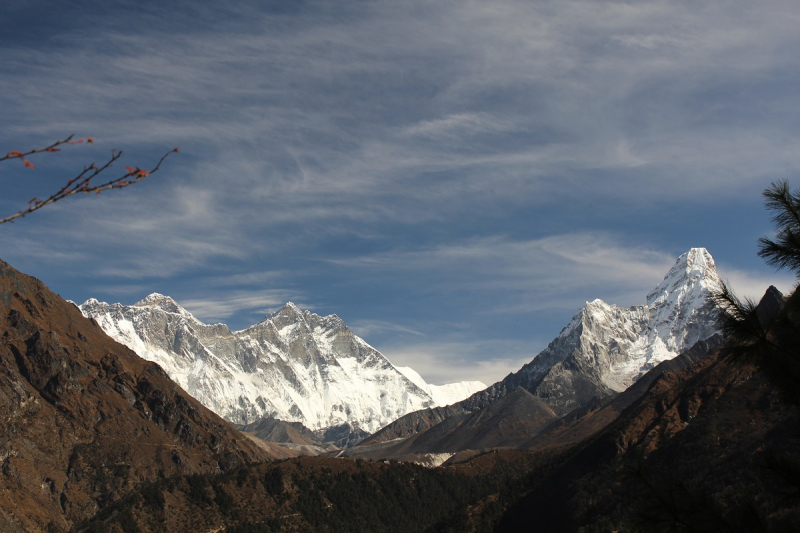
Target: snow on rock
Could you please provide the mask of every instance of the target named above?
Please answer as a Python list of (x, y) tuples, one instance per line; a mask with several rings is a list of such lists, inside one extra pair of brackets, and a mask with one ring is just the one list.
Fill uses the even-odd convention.
[(487, 385), (479, 381), (465, 381), (441, 385), (436, 385), (428, 384), (416, 371), (409, 367), (394, 367), (416, 385), (427, 392), (434, 400), (436, 406), (442, 406), (451, 405), (469, 397), (473, 394), (486, 388)]
[(421, 456), (416, 460), (412, 463), (419, 465), (430, 468), (435, 468), (440, 466), (452, 457), (456, 453), (429, 453)]
[(717, 323), (718, 310), (709, 298), (711, 291), (721, 285), (713, 259), (705, 248), (693, 248), (679, 257), (664, 279), (648, 296), (645, 305), (624, 308), (608, 304), (598, 299), (587, 303), (553, 341), (520, 371), (488, 389), (487, 393), (503, 387), (508, 389), (521, 385), (546, 400), (559, 414), (563, 414), (596, 396), (603, 396), (623, 391), (649, 370), (661, 362), (673, 358), (699, 341), (707, 339), (719, 331)]
[(337, 315), (323, 317), (299, 309), (290, 302), (261, 322), (241, 331), (232, 332), (225, 324), (205, 325), (169, 297), (154, 293), (132, 306), (88, 300), (79, 307), (86, 317), (94, 318), (108, 334), (146, 359), (157, 363), (182, 387), (202, 403), (230, 422), (246, 424), (265, 416), (302, 423), (314, 431), (346, 426), (371, 433), (409, 412), (459, 400), (486, 386), (478, 382), (458, 383), (439, 387), (429, 385), (413, 371), (414, 379), (410, 379), (396, 368), (380, 353), (350, 331)]
[[(666, 360), (671, 359), (697, 342), (706, 339), (719, 331), (716, 321), (717, 309), (709, 300), (710, 291), (720, 287), (720, 281), (713, 258), (705, 248), (694, 248), (679, 257), (664, 279), (647, 297), (647, 305), (621, 310), (615, 306), (605, 306), (613, 309), (614, 314), (622, 318), (622, 323), (610, 340), (620, 339), (616, 344), (626, 348), (627, 357), (622, 360), (611, 359), (604, 381), (613, 390), (622, 391), (653, 367)], [(631, 332), (637, 332), (638, 336), (631, 338)]]

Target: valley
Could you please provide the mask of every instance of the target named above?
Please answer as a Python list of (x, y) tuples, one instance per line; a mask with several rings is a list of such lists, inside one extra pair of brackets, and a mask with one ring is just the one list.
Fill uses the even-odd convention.
[[(598, 300), (588, 302), (542, 353), (506, 379), (472, 393), (477, 384), (456, 384), (460, 398), (446, 405), (412, 369), (399, 370), (334, 316), (322, 317), (288, 304), (258, 324), (240, 332), (201, 323), (169, 297), (153, 294), (132, 307), (89, 300), (79, 308), (51, 293), (43, 284), (3, 264), (2, 295), (5, 411), (2, 466), (3, 528), (8, 531), (309, 531), (527, 531), (533, 516), (537, 531), (603, 531), (608, 527), (636, 530), (646, 523), (702, 524), (701, 530), (796, 523), (798, 507), (775, 496), (799, 490), (795, 478), (797, 405), (784, 402), (755, 366), (730, 363), (725, 356), (732, 343), (722, 335), (711, 293), (721, 284), (708, 251), (696, 248), (682, 255), (643, 305), (622, 309)], [(775, 313), (785, 298), (771, 287), (758, 307)], [(741, 494), (755, 494), (757, 511), (742, 507)]]

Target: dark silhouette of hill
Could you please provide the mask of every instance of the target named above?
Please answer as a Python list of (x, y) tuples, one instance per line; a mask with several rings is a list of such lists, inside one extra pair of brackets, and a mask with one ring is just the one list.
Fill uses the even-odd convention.
[(609, 426), (552, 462), (545, 475), (534, 476), (523, 497), (513, 504), (497, 527), (501, 531), (530, 531), (533, 523), (536, 531), (797, 531), (800, 527), (800, 412), (796, 404), (785, 403), (770, 381), (754, 366), (732, 363), (724, 358), (729, 346), (723, 345), (687, 369), (664, 373)]
[[(341, 458), (307, 457), (247, 466), (226, 474), (182, 476), (160, 481), (150, 485), (109, 507), (79, 528), (80, 532), (109, 531), (174, 532), (220, 531), (228, 533), (263, 532), (396, 532), (433, 531), (454, 527), (456, 531), (469, 531), (471, 505), (476, 504), (482, 509), (488, 509), (501, 492), (519, 490), (526, 475), (533, 467), (534, 456), (528, 453), (508, 452), (478, 457), (471, 464), (443, 469), (432, 469), (408, 463), (389, 463)], [(480, 527), (492, 527), (488, 521)]]

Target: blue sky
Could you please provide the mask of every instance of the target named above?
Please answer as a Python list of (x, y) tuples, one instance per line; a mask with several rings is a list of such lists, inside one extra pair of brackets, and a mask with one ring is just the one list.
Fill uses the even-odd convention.
[(758, 297), (771, 282), (788, 291), (794, 280), (765, 266), (756, 255), (756, 239), (772, 230), (760, 193), (774, 179), (797, 180), (800, 163), (800, 5), (796, 2), (476, 2), (229, 2), (225, 7), (196, 2), (104, 1), (27, 1), (5, 6), (0, 25), (0, 151), (30, 149), (73, 134), (94, 137), (95, 143), (33, 158), (35, 171), (15, 161), (0, 163), (0, 214), (7, 215), (56, 190), (86, 164), (104, 161), (112, 148), (124, 150), (123, 165), (148, 167), (173, 146), (181, 148), (157, 174), (129, 189), (67, 200), (0, 229), (0, 258), (39, 278), (66, 299), (132, 303), (155, 291), (170, 295), (204, 321), (245, 328), (288, 300), (320, 314), (335, 313), (397, 365), (411, 365), (433, 384), (469, 378), (492, 383), (527, 362), (553, 338), (585, 301), (600, 298), (624, 306), (641, 304), (680, 254), (695, 246), (707, 247), (738, 292)]

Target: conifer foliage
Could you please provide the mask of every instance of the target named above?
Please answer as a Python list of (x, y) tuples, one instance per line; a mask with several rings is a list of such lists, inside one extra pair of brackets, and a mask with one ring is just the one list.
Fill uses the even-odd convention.
[(776, 237), (775, 241), (763, 236), (759, 240), (759, 254), (769, 265), (779, 268), (786, 268), (794, 272), (796, 276), (800, 277), (800, 191), (791, 192), (787, 180), (774, 183), (764, 191), (767, 208), (773, 212), (773, 221), (776, 226)]
[[(732, 360), (757, 364), (786, 396), (794, 401), (800, 400), (800, 294), (796, 289), (785, 296), (772, 286), (760, 302), (738, 298), (727, 283), (711, 297), (722, 310), (722, 329), (737, 342), (731, 347), (729, 356)], [(759, 255), (770, 265), (780, 269), (789, 269), (800, 279), (800, 190), (792, 192), (787, 181), (779, 181), (771, 184), (764, 192), (767, 208), (772, 211), (776, 232), (775, 240), (765, 237), (759, 239)]]

